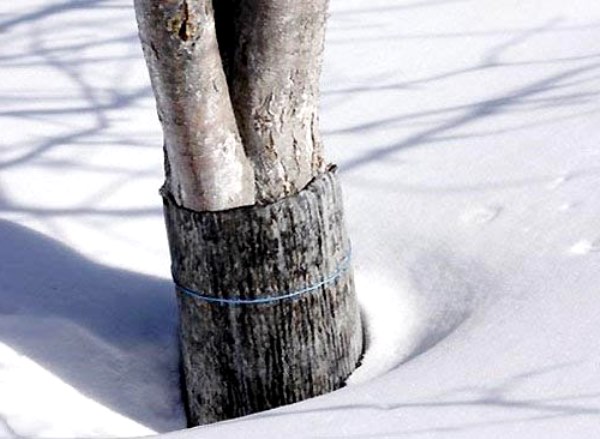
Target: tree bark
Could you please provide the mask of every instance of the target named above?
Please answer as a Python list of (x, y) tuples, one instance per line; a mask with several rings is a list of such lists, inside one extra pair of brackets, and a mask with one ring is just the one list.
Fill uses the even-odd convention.
[(237, 127), (217, 44), (212, 4), (211, 0), (134, 0), (140, 37), (151, 80), (164, 135), (166, 186), (179, 205), (200, 211), (216, 211), (244, 205), (251, 205), (255, 203), (253, 170), (245, 154)]
[(342, 199), (334, 172), (328, 172), (314, 180), (307, 188), (296, 195), (265, 206), (246, 207), (223, 212), (195, 212), (180, 207), (165, 193), (165, 216), (171, 252), (173, 275), (176, 282), (181, 312), (181, 332), (189, 414), (192, 425), (204, 424), (247, 414), (295, 402), (340, 388), (358, 363), (362, 350), (362, 335), (359, 311), (355, 298), (350, 262), (350, 247), (343, 222)]
[(215, 3), (218, 38), (234, 110), (246, 152), (252, 162), (255, 173), (257, 203), (266, 204), (296, 193), (303, 189), (313, 177), (324, 171), (323, 151), (318, 124), (319, 87), (328, 0), (223, 0)]

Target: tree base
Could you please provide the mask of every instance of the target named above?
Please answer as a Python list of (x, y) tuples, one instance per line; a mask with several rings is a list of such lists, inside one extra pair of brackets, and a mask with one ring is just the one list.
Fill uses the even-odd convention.
[(170, 246), (173, 273), (180, 308), (183, 366), (187, 391), (187, 409), (190, 425), (199, 425), (237, 417), (314, 397), (340, 388), (357, 365), (364, 347), (359, 309), (355, 296), (350, 259), (350, 247), (343, 221), (342, 199), (334, 167), (326, 173), (316, 178), (298, 194), (269, 205), (245, 207), (219, 212), (196, 212), (177, 206), (168, 194), (163, 194), (165, 219)]

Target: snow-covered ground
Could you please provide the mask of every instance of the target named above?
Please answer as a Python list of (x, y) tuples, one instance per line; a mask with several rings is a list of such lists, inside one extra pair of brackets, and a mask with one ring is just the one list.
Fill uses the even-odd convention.
[[(363, 366), (351, 378), (351, 385), (326, 396), (240, 420), (166, 434), (169, 439), (243, 438), (597, 438), (600, 432), (600, 3), (590, 0), (333, 0), (323, 78), (322, 121), (329, 157), (340, 165), (354, 250), (357, 283), (369, 324), (370, 344)], [(161, 134), (137, 38), (132, 7), (128, 0), (20, 0), (0, 6), (0, 437), (120, 437), (164, 433), (185, 428), (179, 397), (175, 307), (158, 189), (162, 179)]]

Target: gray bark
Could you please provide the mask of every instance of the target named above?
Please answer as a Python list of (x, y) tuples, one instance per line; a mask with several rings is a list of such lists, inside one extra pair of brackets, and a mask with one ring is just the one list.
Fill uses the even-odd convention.
[(140, 37), (151, 80), (164, 133), (166, 174), (166, 186), (178, 203), (191, 209), (216, 211), (244, 205), (251, 205), (255, 203), (253, 171), (245, 155), (237, 127), (217, 44), (212, 4), (210, 0), (134, 0)]
[[(343, 222), (342, 199), (334, 172), (329, 172), (316, 179), (297, 195), (266, 206), (246, 207), (223, 212), (195, 212), (177, 206), (169, 195), (165, 194), (165, 216), (180, 307), (183, 356), (190, 422), (195, 425), (231, 418), (295, 402), (340, 388), (356, 366), (362, 351), (362, 335), (359, 311), (354, 295), (352, 275), (348, 260), (350, 249)], [(213, 300), (255, 300), (269, 298), (267, 303), (218, 303)], [(278, 300), (274, 299), (294, 292), (296, 296)]]
[(215, 3), (219, 45), (224, 63), (234, 109), (246, 152), (254, 165), (257, 203), (265, 204), (298, 192), (315, 176), (325, 170), (318, 124), (319, 80), (321, 68), (328, 0), (222, 0)]

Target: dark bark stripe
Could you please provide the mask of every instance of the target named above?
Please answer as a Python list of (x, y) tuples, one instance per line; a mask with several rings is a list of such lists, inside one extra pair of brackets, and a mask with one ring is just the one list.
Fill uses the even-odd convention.
[[(221, 306), (177, 288), (181, 315), (181, 337), (184, 368), (191, 425), (198, 425), (239, 416), (295, 402), (340, 388), (356, 366), (362, 352), (362, 333), (349, 258), (349, 243), (343, 223), (342, 198), (334, 171), (319, 176), (298, 194), (266, 206), (245, 207), (221, 212), (196, 212), (176, 206), (169, 196), (165, 196), (165, 215), (172, 259), (172, 271), (177, 283), (223, 304), (247, 302), (261, 306)], [(310, 288), (311, 294), (301, 293), (288, 300), (288, 296)]]

